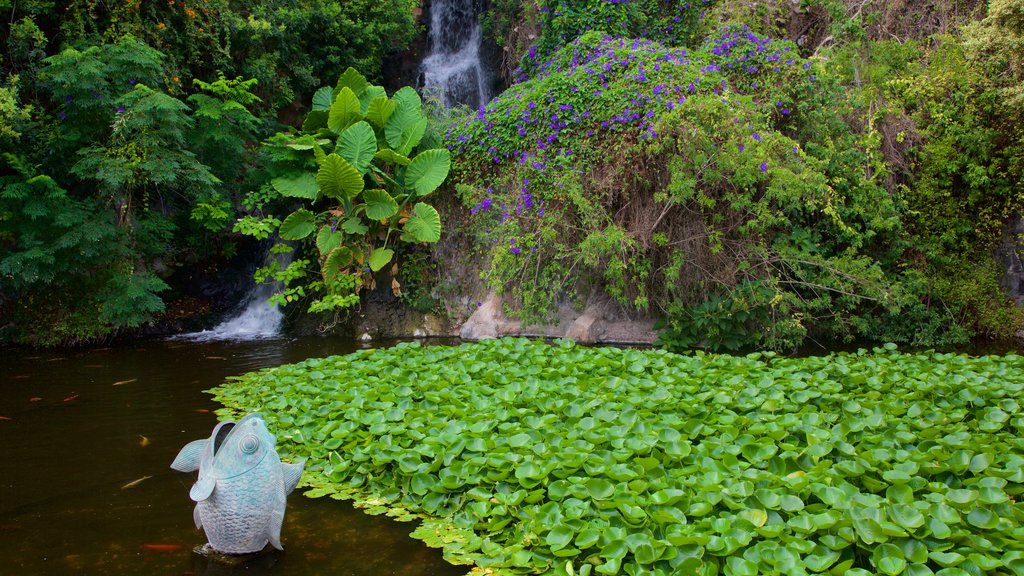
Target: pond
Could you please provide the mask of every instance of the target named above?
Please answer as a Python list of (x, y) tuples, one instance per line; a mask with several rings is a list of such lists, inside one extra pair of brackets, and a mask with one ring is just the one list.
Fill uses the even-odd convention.
[[(0, 463), (0, 553), (6, 571), (24, 574), (144, 574), (148, 576), (233, 573), (194, 557), (190, 549), (205, 542), (203, 532), (194, 527), (188, 492), (196, 476), (173, 471), (168, 466), (185, 443), (208, 436), (216, 422), (216, 405), (204, 391), (234, 375), (313, 357), (349, 353), (360, 345), (350, 340), (307, 338), (230, 342), (153, 341), (127, 346), (60, 353), (5, 349), (0, 374), (0, 434), (4, 451)], [(302, 575), (309, 574), (454, 576), (468, 571), (444, 562), (440, 552), (408, 537), (414, 525), (363, 514), (344, 501), (302, 498), (300, 488), (290, 496), (281, 538), (286, 550), (238, 570), (247, 574)]]

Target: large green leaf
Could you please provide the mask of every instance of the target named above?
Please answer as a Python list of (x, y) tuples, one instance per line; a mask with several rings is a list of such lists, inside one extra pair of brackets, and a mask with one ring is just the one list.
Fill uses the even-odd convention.
[(328, 126), (329, 114), (329, 110), (315, 110), (308, 113), (302, 125), (302, 131), (310, 134), (318, 132), (319, 130)]
[(438, 212), (430, 205), (423, 203), (417, 203), (414, 207), (412, 213), (403, 228), (402, 240), (413, 242), (425, 242), (432, 243), (436, 242), (440, 239), (441, 229), (441, 224)]
[(407, 156), (412, 149), (418, 144), (426, 130), (427, 120), (420, 110), (409, 110), (408, 104), (398, 103), (398, 105), (385, 125), (385, 137), (388, 144), (395, 151)]
[(405, 173), (405, 182), (406, 186), (415, 190), (418, 195), (422, 196), (430, 193), (437, 189), (448, 175), (451, 164), (450, 152), (446, 149), (442, 148), (423, 151), (413, 158)]
[(353, 94), (357, 96), (363, 92), (370, 84), (363, 75), (353, 68), (349, 66), (340, 77), (333, 92), (337, 95), (341, 93), (347, 87)]
[(336, 248), (341, 245), (344, 239), (344, 235), (341, 231), (333, 230), (328, 226), (323, 226), (318, 233), (316, 240), (317, 247), (322, 256), (331, 252)]
[(337, 199), (353, 198), (363, 190), (364, 184), (363, 175), (347, 161), (339, 155), (333, 153), (325, 157), (315, 178), (324, 196)]
[(408, 166), (412, 161), (407, 157), (399, 154), (390, 149), (386, 148), (380, 150), (375, 154), (374, 158), (388, 164), (402, 166)]
[(334, 249), (327, 257), (324, 262), (322, 270), (327, 277), (331, 278), (347, 268), (353, 263), (352, 251), (348, 247), (342, 246)]
[(398, 211), (399, 207), (397, 203), (386, 190), (379, 189), (364, 191), (363, 196), (366, 214), (370, 219), (377, 220), (382, 220), (393, 217)]
[(327, 125), (329, 129), (335, 133), (339, 134), (351, 125), (362, 119), (361, 107), (358, 99), (351, 89), (344, 87), (337, 95), (330, 109)]
[(315, 214), (309, 210), (305, 209), (301, 209), (287, 216), (281, 224), (279, 234), (282, 239), (287, 240), (300, 240), (306, 237), (312, 233), (314, 229)]
[(337, 152), (362, 174), (366, 172), (377, 150), (376, 136), (371, 126), (366, 121), (360, 121), (347, 128), (341, 135), (338, 141)]
[(332, 107), (334, 92), (332, 88), (328, 87), (322, 87), (315, 92), (312, 101), (312, 111), (327, 111)]
[(354, 216), (345, 220), (342, 224), (342, 228), (346, 233), (354, 235), (360, 235), (364, 234), (368, 231), (368, 227), (364, 224), (358, 216)]
[(368, 265), (373, 272), (377, 272), (385, 266), (391, 261), (394, 254), (394, 250), (387, 248), (377, 248), (372, 251), (368, 260)]
[(385, 96), (379, 96), (370, 103), (366, 112), (366, 119), (380, 129), (384, 129), (388, 121), (392, 115), (397, 105)]
[(400, 137), (395, 151), (403, 155), (408, 156), (412, 151), (420, 142), (426, 131), (428, 121), (424, 118), (416, 122), (407, 130), (403, 131)]
[(392, 96), (392, 100), (407, 112), (415, 115), (422, 112), (422, 100), (417, 91), (410, 87), (406, 86), (396, 91)]
[(317, 198), (318, 188), (316, 178), (314, 174), (308, 172), (304, 172), (299, 174), (290, 176), (283, 176), (276, 178), (271, 181), (272, 186), (283, 196), (313, 200)]
[(387, 99), (387, 95), (385, 89), (382, 87), (374, 85), (369, 85), (363, 92), (358, 95), (361, 106), (361, 111), (364, 115), (368, 114), (369, 109), (372, 103), (378, 99), (383, 98)]

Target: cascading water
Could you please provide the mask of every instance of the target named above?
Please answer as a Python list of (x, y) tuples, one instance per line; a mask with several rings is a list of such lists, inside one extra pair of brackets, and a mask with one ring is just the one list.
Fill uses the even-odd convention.
[[(235, 340), (253, 340), (279, 337), (284, 315), (276, 304), (267, 301), (280, 287), (279, 282), (257, 284), (239, 305), (238, 312), (211, 329), (183, 335), (178, 338), (196, 341)], [(275, 256), (282, 268), (290, 263), (291, 253), (286, 253)]]
[(480, 59), (482, 35), (478, 17), (480, 0), (431, 0), (429, 11), (428, 55), (421, 64), (424, 89), (437, 89), (445, 106), (464, 104), (474, 108), (486, 103), (491, 98), (488, 74)]

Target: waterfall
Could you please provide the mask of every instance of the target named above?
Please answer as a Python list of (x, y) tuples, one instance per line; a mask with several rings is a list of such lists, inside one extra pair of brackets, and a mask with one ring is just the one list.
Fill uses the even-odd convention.
[(424, 88), (437, 90), (445, 106), (464, 104), (474, 109), (490, 100), (489, 76), (480, 59), (482, 35), (478, 17), (480, 0), (431, 0), (429, 11), (428, 55), (421, 64)]
[[(267, 301), (282, 286), (276, 282), (265, 282), (256, 285), (241, 302), (234, 314), (211, 329), (182, 335), (176, 338), (197, 341), (233, 340), (253, 340), (279, 337), (284, 315), (276, 304)], [(291, 262), (291, 252), (274, 255), (283, 269)]]

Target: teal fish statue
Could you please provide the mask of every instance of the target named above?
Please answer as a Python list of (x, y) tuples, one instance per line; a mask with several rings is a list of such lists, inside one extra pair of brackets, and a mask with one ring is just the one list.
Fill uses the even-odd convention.
[(281, 462), (275, 448), (276, 442), (259, 414), (253, 412), (237, 422), (228, 421), (217, 424), (209, 438), (191, 442), (182, 448), (170, 467), (181, 472), (198, 471), (198, 479), (189, 492), (191, 499), (197, 503), (193, 515), (197, 529), (203, 527), (212, 549), (224, 554), (246, 554), (262, 551), (268, 542), (281, 551), (280, 533), (285, 511), (286, 497), (296, 486), (303, 471), (304, 463), (286, 464)]

